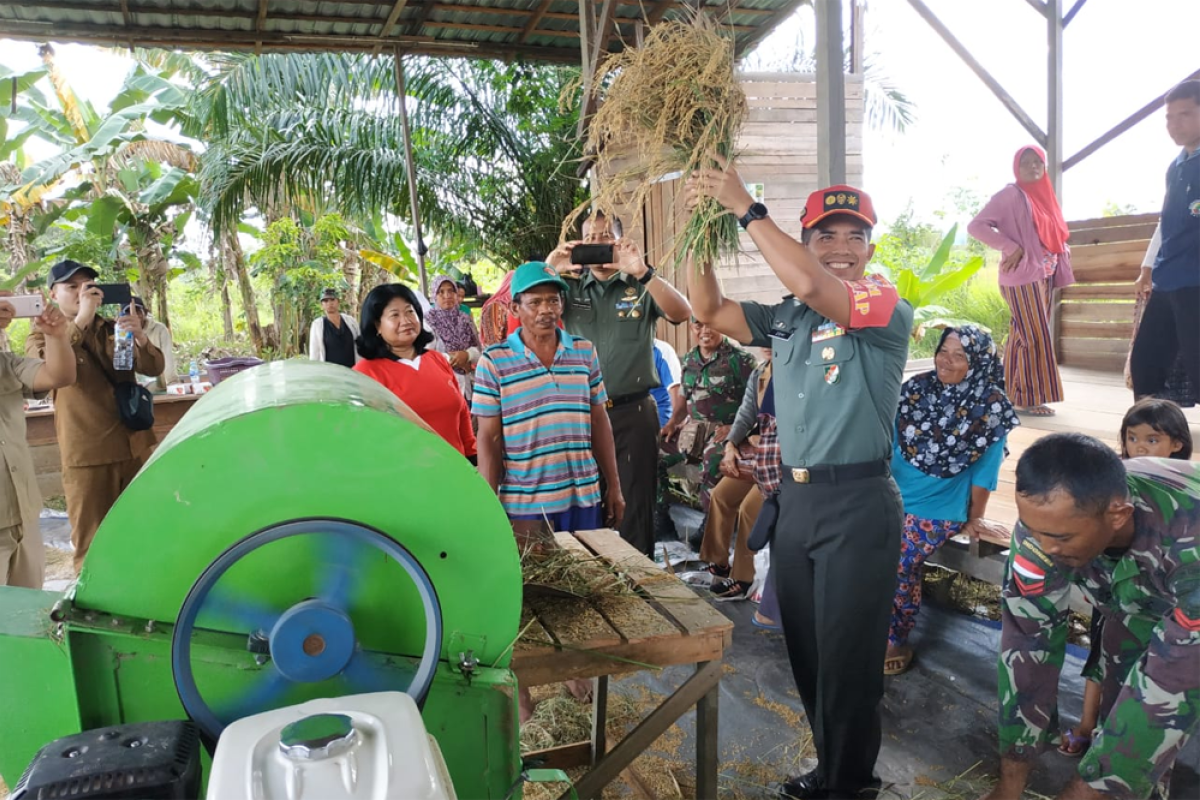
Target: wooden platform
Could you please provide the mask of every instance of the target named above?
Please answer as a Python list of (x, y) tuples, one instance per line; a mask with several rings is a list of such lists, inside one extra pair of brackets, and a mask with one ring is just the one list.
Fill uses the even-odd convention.
[[(1125, 385), (1123, 375), (1108, 371), (1065, 366), (1059, 368), (1064, 382), (1065, 401), (1052, 406), (1057, 413), (1051, 417), (1021, 417), (1021, 425), (1008, 436), (1009, 455), (1002, 464), (998, 487), (989, 500), (986, 517), (1011, 531), (1018, 519), (1015, 496), (1015, 469), (1019, 458), (1032, 443), (1051, 432), (1079, 432), (1098, 438), (1118, 451), (1121, 420), (1134, 401), (1132, 393)], [(982, 543), (972, 542), (968, 544), (952, 541), (940, 550), (933, 562), (993, 583), (1001, 583), (1004, 563), (999, 553), (1009, 546), (1008, 538), (988, 537)], [(1200, 407), (1183, 410), (1189, 421), (1194, 441), (1200, 442)], [(912, 372), (921, 371), (922, 367), (914, 363)], [(1192, 460), (1200, 460), (1200, 456), (1194, 455)]]
[[(1079, 432), (1095, 437), (1120, 451), (1119, 436), (1121, 421), (1133, 401), (1132, 392), (1125, 387), (1123, 375), (1108, 372), (1062, 366), (1061, 371), (1064, 382), (1065, 402), (1054, 405), (1056, 416), (1040, 418), (1021, 416), (1022, 425), (1010, 434), (1008, 442), (1010, 454), (1002, 465), (999, 486), (989, 502), (987, 517), (1011, 528), (1017, 521), (1015, 498), (1015, 466), (1024, 450), (1039, 438), (1051, 432)], [(1200, 442), (1200, 407), (1183, 410), (1190, 424), (1194, 440)]]
[[(512, 667), (523, 687), (583, 678), (595, 678), (593, 739), (524, 755), (542, 759), (547, 767), (564, 768), (591, 764), (592, 768), (575, 786), (580, 798), (594, 797), (693, 705), (697, 710), (697, 797), (715, 799), (717, 786), (717, 709), (723, 652), (732, 642), (734, 624), (675, 576), (663, 571), (610, 529), (554, 535), (559, 544), (591, 558), (599, 558), (623, 574), (633, 592), (627, 595), (591, 599), (534, 595), (527, 598), (522, 617), (522, 635), (515, 646)], [(696, 672), (625, 737), (610, 748), (605, 739), (607, 684), (610, 675), (682, 664), (696, 664)]]
[[(61, 459), (54, 422), (54, 412), (52, 408), (29, 410), (26, 414), (27, 433), (26, 438), (29, 445), (40, 492), (44, 498), (63, 494), (61, 471)], [(160, 394), (154, 396), (155, 421), (153, 429), (160, 443), (166, 435), (200, 397), (195, 395), (176, 395)]]

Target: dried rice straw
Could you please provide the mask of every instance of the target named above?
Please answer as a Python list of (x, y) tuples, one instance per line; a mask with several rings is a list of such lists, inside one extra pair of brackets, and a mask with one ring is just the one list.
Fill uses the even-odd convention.
[[(607, 56), (585, 92), (604, 97), (591, 121), (585, 152), (596, 154), (596, 172), (607, 177), (594, 191), (590, 206), (606, 213), (625, 205), (637, 209), (643, 208), (658, 177), (678, 172), (686, 179), (697, 169), (716, 167), (712, 153), (729, 158), (748, 108), (745, 95), (734, 75), (734, 52), (732, 36), (702, 13), (696, 12), (689, 21), (666, 21), (650, 28), (642, 46)], [(738, 246), (738, 222), (712, 198), (706, 198), (695, 208), (682, 233), (658, 259), (679, 266), (690, 251), (699, 265), (715, 264), (721, 257), (734, 253)], [(562, 227), (566, 239), (580, 213), (590, 204), (586, 203), (571, 213)], [(633, 167), (621, 167), (632, 152), (636, 157)], [(626, 183), (637, 186), (631, 196), (625, 192)], [(613, 79), (602, 89), (609, 75)]]

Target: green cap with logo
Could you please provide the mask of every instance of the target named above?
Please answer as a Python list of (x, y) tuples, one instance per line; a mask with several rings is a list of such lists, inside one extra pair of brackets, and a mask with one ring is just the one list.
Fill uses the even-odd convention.
[(567, 283), (562, 279), (554, 268), (544, 262), (536, 261), (524, 263), (515, 270), (510, 286), (510, 292), (514, 297), (536, 286), (546, 284), (553, 284), (560, 292), (566, 292), (569, 288)]

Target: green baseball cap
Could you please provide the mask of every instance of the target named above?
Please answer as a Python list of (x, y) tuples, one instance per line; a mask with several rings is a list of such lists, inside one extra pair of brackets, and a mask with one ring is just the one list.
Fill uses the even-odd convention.
[(536, 261), (524, 263), (515, 270), (510, 286), (511, 293), (514, 297), (536, 286), (546, 284), (552, 284), (562, 292), (568, 291), (568, 285), (559, 275), (555, 269), (544, 262)]

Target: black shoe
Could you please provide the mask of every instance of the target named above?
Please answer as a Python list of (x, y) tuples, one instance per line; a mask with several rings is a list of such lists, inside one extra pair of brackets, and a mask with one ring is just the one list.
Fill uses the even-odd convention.
[(788, 778), (782, 785), (779, 793), (782, 797), (794, 800), (825, 800), (829, 796), (827, 790), (816, 769), (802, 775)]

